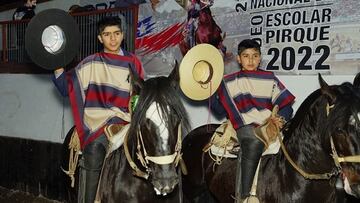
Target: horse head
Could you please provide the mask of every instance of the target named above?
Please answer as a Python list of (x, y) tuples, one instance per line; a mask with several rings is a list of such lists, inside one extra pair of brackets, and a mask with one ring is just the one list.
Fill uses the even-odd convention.
[(338, 85), (328, 85), (319, 74), (319, 82), (321, 88), (310, 94), (300, 106), (296, 114), (289, 124), (287, 129), (283, 131), (285, 136), (283, 141), (288, 143), (287, 147), (292, 149), (292, 153), (300, 155), (297, 158), (298, 165), (307, 170), (307, 174), (298, 170), (306, 179), (329, 179), (340, 175), (342, 179), (347, 193), (352, 194), (357, 197), (360, 197), (360, 155), (360, 137), (360, 95), (359, 88), (348, 82)]
[(134, 89), (139, 91), (139, 98), (138, 103), (133, 113), (131, 125), (129, 131), (132, 137), (129, 138), (129, 144), (133, 144), (133, 149), (137, 156), (139, 165), (142, 166), (149, 178), (157, 195), (166, 195), (173, 191), (179, 182), (180, 175), (177, 169), (178, 164), (181, 158), (182, 128), (188, 128), (189, 125), (185, 109), (178, 93), (178, 86), (179, 78), (177, 65), (168, 77), (162, 76), (148, 79), (144, 82), (138, 78), (134, 78)]
[(322, 92), (327, 99), (326, 113), (327, 117), (325, 125), (326, 127), (323, 131), (325, 135), (330, 135), (330, 145), (331, 151), (335, 164), (340, 170), (342, 179), (343, 179), (345, 191), (350, 194), (360, 198), (360, 97), (359, 84), (357, 81), (359, 77), (359, 73), (353, 83), (344, 83), (340, 85), (328, 86), (321, 76), (319, 78)]
[(335, 163), (341, 170), (345, 191), (350, 194), (360, 198), (360, 104), (359, 73), (355, 78), (353, 84), (349, 83), (343, 83), (342, 85), (330, 87), (325, 84), (322, 80), (321, 84), (321, 88), (328, 97), (330, 107), (328, 111), (329, 120), (331, 124), (327, 126), (326, 133), (330, 135), (331, 141), (331, 148)]

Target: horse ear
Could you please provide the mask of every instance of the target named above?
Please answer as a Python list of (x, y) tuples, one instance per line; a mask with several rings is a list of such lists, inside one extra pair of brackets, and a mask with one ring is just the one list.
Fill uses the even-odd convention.
[(359, 88), (360, 86), (360, 71), (355, 77), (353, 82), (353, 86)]
[(321, 89), (320, 87), (322, 94), (326, 95), (329, 99), (329, 103), (331, 106), (334, 102), (335, 104), (336, 97), (334, 93), (330, 87), (325, 81), (322, 77), (320, 73), (319, 72), (318, 77), (319, 82)]
[(144, 85), (144, 81), (139, 77), (138, 73), (135, 73), (133, 69), (129, 66), (129, 70), (130, 74), (129, 76), (131, 81), (132, 89), (133, 94), (137, 95), (140, 94), (140, 90), (142, 89)]
[(178, 84), (180, 79), (179, 74), (179, 66), (177, 60), (175, 60), (175, 64), (173, 69), (171, 73), (170, 73), (168, 77), (171, 81), (172, 85), (175, 87), (177, 87)]

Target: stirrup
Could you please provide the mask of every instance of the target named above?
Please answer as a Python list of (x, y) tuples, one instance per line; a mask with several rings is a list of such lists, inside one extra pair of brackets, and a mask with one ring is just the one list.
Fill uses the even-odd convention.
[(241, 199), (240, 202), (243, 203), (260, 203), (259, 198), (258, 200), (257, 196), (253, 195), (249, 195), (251, 196), (244, 198), (246, 199)]

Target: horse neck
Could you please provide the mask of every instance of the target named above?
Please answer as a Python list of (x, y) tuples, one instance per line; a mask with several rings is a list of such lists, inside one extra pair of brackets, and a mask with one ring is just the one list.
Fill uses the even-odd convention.
[(305, 167), (314, 170), (310, 172), (329, 172), (334, 165), (334, 163), (330, 155), (330, 148), (331, 147), (327, 148), (328, 144), (324, 144), (323, 142), (327, 142), (330, 140), (322, 138), (322, 129), (320, 124), (321, 120), (317, 121), (318, 124), (313, 124), (309, 121), (313, 120), (305, 117), (302, 122), (299, 122), (297, 126), (291, 130), (285, 134), (284, 143), (285, 147), (293, 161), (297, 164), (303, 168)]

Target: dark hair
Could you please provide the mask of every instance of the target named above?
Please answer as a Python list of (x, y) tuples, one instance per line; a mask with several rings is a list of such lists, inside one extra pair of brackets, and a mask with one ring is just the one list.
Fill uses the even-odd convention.
[(99, 35), (103, 32), (106, 27), (111, 26), (118, 26), (122, 32), (121, 21), (121, 19), (117, 16), (105, 16), (105, 17), (98, 21), (97, 25), (98, 35)]
[(238, 52), (239, 56), (245, 49), (253, 48), (255, 49), (261, 54), (260, 44), (255, 40), (253, 39), (246, 39), (242, 41), (238, 44)]

